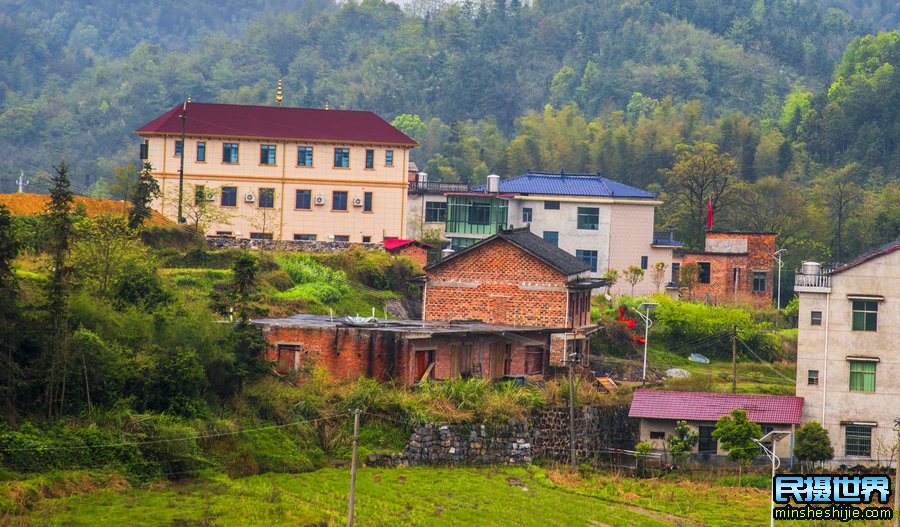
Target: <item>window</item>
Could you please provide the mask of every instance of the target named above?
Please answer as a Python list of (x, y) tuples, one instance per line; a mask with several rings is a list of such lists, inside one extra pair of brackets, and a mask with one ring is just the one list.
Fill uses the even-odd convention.
[(811, 311), (810, 316), (810, 326), (821, 326), (822, 322), (822, 311)]
[(258, 208), (274, 208), (275, 188), (259, 188)]
[(273, 238), (273, 234), (269, 233), (251, 232), (250, 235), (250, 239), (259, 240), (272, 240)]
[(599, 227), (599, 208), (594, 208), (578, 207), (577, 211), (577, 228), (585, 230), (597, 230)]
[(371, 243), (371, 236), (362, 236), (362, 243)]
[(679, 280), (680, 268), (681, 264), (673, 262), (672, 265), (672, 272), (671, 279), (672, 283), (678, 284)]
[(388, 166), (393, 166), (393, 162), (394, 152), (393, 150), (386, 150), (385, 155), (385, 165)]
[(447, 218), (447, 202), (426, 202), (425, 207), (425, 222), (445, 222)]
[(205, 190), (205, 186), (201, 185), (195, 185), (194, 189), (195, 191), (194, 201), (195, 205), (199, 205), (206, 200)]
[(276, 165), (276, 145), (260, 145), (260, 165)]
[(225, 236), (229, 237), (233, 236), (233, 231), (216, 231), (216, 236)]
[(237, 204), (237, 187), (221, 187), (221, 206), (228, 207), (235, 207)]
[(334, 237), (334, 241), (337, 242), (348, 242), (351, 240), (350, 239), (349, 235), (335, 235)]
[(530, 223), (532, 222), (533, 214), (532, 208), (523, 208), (522, 211), (522, 219), (523, 223)]
[(374, 149), (366, 149), (365, 154), (365, 169), (374, 169)]
[(334, 168), (349, 168), (349, 148), (334, 148)]
[(665, 432), (659, 431), (651, 431), (650, 434), (650, 439), (661, 439), (659, 440), (665, 439)]
[(543, 373), (543, 348), (539, 346), (525, 346), (525, 374), (539, 374)]
[(766, 292), (766, 287), (767, 271), (754, 271), (752, 275), (753, 278), (752, 289), (753, 292)]
[(819, 371), (817, 370), (808, 370), (808, 385), (818, 385), (819, 383)]
[(223, 163), (238, 163), (239, 157), (239, 145), (236, 143), (223, 143)]
[(309, 146), (298, 146), (297, 162), (297, 166), (306, 167), (313, 167), (313, 148)]
[(348, 191), (333, 191), (332, 210), (335, 211), (344, 211), (348, 210), (347, 207)]
[(852, 303), (852, 330), (857, 331), (877, 331), (877, 313), (878, 303), (875, 301), (864, 301), (854, 300)]
[(490, 221), (491, 206), (489, 204), (479, 203), (474, 203), (470, 206), (469, 213), (469, 223), (475, 225), (488, 225)]
[(364, 192), (363, 207), (363, 212), (372, 212), (373, 208), (373, 192)]
[(850, 360), (850, 391), (871, 392), (875, 392), (875, 383), (876, 361), (864, 361)]
[(845, 425), (845, 455), (850, 456), (854, 456), (871, 457), (871, 436), (872, 426), (848, 425)]
[(206, 162), (206, 143), (202, 141), (197, 141), (196, 158), (196, 162)]
[(717, 441), (713, 439), (712, 434), (715, 429), (713, 426), (699, 426), (698, 449), (699, 453), (709, 453), (713, 454), (717, 453)]
[(299, 359), (302, 352), (302, 345), (281, 344), (277, 344), (277, 356), (278, 366), (285, 370), (297, 369), (299, 365)]
[(595, 250), (576, 250), (576, 257), (591, 266), (591, 272), (597, 272), (597, 264), (598, 252)]
[(641, 269), (646, 270), (648, 269), (648, 256), (641, 256), (641, 266), (640, 264)]
[(711, 274), (710, 269), (710, 262), (698, 262), (699, 274), (699, 283), (706, 284), (710, 284), (710, 278)]
[(317, 238), (315, 234), (294, 234), (293, 236), (293, 240), (298, 241), (316, 241)]
[(182, 156), (183, 152), (183, 142), (180, 140), (176, 140), (175, 143), (175, 156), (178, 157)]
[(560, 203), (557, 201), (545, 201), (544, 204), (544, 209), (547, 210), (559, 210), (560, 208)]
[(306, 210), (311, 209), (311, 190), (297, 189), (295, 194), (295, 209), (302, 209)]
[(559, 234), (557, 231), (543, 231), (543, 239), (554, 246), (558, 246), (558, 242)]

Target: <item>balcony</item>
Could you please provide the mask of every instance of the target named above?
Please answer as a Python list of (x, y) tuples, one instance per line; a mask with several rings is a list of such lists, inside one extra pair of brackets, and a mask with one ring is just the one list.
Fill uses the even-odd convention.
[(794, 288), (795, 292), (820, 293), (828, 293), (831, 289), (831, 277), (830, 275), (831, 269), (823, 269), (815, 273), (806, 273), (798, 272), (795, 276), (795, 281)]

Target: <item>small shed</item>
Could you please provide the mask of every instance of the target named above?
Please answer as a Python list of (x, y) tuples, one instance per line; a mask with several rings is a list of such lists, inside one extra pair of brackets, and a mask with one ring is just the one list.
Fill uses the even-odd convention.
[(404, 256), (409, 258), (423, 268), (427, 265), (428, 251), (434, 247), (419, 241), (408, 239), (385, 239), (383, 243), (385, 250), (389, 253), (396, 256)]

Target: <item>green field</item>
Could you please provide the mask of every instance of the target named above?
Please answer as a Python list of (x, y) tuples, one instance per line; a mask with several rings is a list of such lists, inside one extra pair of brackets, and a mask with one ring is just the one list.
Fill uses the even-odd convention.
[[(731, 486), (728, 479), (702, 483), (685, 479), (639, 479), (607, 473), (578, 475), (535, 467), (441, 468), (420, 467), (399, 469), (362, 468), (357, 479), (356, 525), (493, 525), (543, 526), (547, 525), (648, 527), (653, 526), (736, 526), (768, 524), (769, 489)], [(187, 526), (342, 525), (346, 523), (349, 470), (333, 468), (300, 474), (268, 474), (233, 480), (217, 473), (181, 482), (129, 488), (122, 478), (103, 476), (61, 479), (43, 478), (37, 492), (42, 496), (18, 510), (0, 507), (0, 525), (55, 525), (78, 526), (113, 525), (146, 526), (169, 525)], [(22, 492), (14, 481), (1, 487), (8, 498)], [(803, 522), (802, 527), (840, 524), (819, 522)], [(757, 486), (765, 487), (766, 477), (758, 476)], [(839, 525), (881, 525), (874, 522)]]

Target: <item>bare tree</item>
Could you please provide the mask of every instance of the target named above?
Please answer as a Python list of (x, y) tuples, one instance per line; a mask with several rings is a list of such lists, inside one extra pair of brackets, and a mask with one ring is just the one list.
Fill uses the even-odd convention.
[[(215, 187), (208, 187), (204, 185), (186, 184), (182, 204), (182, 213), (187, 222), (197, 233), (204, 234), (211, 225), (229, 225), (234, 214), (228, 209), (221, 207), (216, 203), (216, 199), (220, 194), (220, 189)], [(171, 210), (171, 216), (177, 216), (178, 198), (178, 189), (174, 188), (167, 195), (167, 203)]]
[(643, 269), (637, 266), (632, 265), (627, 268), (624, 272), (624, 276), (626, 281), (631, 285), (631, 296), (634, 296), (634, 286), (638, 283), (643, 280), (645, 274)]
[(658, 262), (654, 264), (651, 273), (651, 278), (653, 282), (657, 292), (659, 292), (661, 284), (665, 281), (665, 277), (666, 271), (668, 267), (665, 262)]

